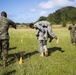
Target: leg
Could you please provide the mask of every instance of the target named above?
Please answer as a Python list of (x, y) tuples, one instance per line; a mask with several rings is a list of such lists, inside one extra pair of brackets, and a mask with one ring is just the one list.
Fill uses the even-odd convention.
[(2, 43), (2, 47), (3, 55), (4, 67), (8, 66), (7, 65), (8, 55), (9, 44), (9, 40), (3, 40)]
[(53, 38), (48, 35), (48, 38), (50, 38), (49, 42), (51, 43), (53, 39)]
[(48, 42), (51, 42), (55, 37), (57, 45), (59, 42), (59, 38), (53, 33), (51, 28), (48, 28), (48, 32), (47, 30), (48, 34), (49, 39), (50, 37), (50, 41)]
[(76, 43), (76, 32), (75, 34), (75, 45)]
[(70, 35), (71, 39), (71, 43), (74, 44), (75, 42), (74, 34), (72, 32)]
[(0, 40), (0, 58), (1, 60), (2, 48), (2, 40)]
[(57, 36), (53, 33), (51, 28), (49, 26), (48, 29), (48, 33), (49, 37), (53, 38), (57, 38)]
[(72, 45), (73, 43), (73, 37), (72, 33), (70, 33), (71, 43)]
[(43, 45), (43, 40), (39, 40), (40, 51), (42, 58), (44, 56)]
[(73, 42), (75, 45), (76, 41), (75, 32), (73, 35)]
[(45, 56), (48, 56), (48, 52), (47, 45), (47, 40), (44, 40), (44, 46), (43, 47), (45, 51)]
[(0, 40), (0, 55), (2, 52), (2, 40)]

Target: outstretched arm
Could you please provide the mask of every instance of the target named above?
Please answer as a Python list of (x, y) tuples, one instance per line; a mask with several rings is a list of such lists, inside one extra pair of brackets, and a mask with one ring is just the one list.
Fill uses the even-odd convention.
[(9, 24), (12, 26), (12, 27), (16, 29), (16, 25), (11, 19)]

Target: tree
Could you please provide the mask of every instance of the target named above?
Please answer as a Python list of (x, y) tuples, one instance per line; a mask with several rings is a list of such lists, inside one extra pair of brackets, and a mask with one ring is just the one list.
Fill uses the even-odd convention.
[(75, 21), (76, 19), (76, 7), (70, 6), (66, 6), (68, 7), (64, 7), (55, 11), (55, 12), (48, 15), (47, 20), (51, 22), (53, 24), (61, 24), (62, 22), (62, 26), (65, 27), (66, 25), (66, 23), (73, 21)]
[(16, 23), (16, 25), (21, 25), (21, 23)]
[(47, 20), (47, 17), (41, 16), (38, 20), (38, 21)]
[(62, 10), (62, 17), (61, 15), (62, 23), (62, 27), (66, 27), (66, 14), (64, 10)]

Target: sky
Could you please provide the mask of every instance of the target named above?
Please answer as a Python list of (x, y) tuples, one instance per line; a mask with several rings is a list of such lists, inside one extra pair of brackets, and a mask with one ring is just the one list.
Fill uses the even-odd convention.
[(34, 22), (38, 20), (40, 16), (45, 16), (46, 17), (51, 13), (52, 13), (61, 8), (68, 6), (72, 6), (76, 7), (76, 0), (0, 0), (0, 13), (3, 11), (7, 12), (8, 18), (14, 21), (14, 22), (23, 23), (29, 23)]

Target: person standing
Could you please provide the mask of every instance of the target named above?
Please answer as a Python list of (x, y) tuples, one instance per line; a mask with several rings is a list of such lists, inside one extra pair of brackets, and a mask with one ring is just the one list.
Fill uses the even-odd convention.
[(72, 44), (76, 44), (76, 26), (74, 21), (73, 20), (72, 25), (71, 24), (68, 28), (69, 31), (70, 29), (70, 34), (71, 42)]
[[(36, 35), (39, 43), (40, 49), (40, 54), (41, 52), (40, 56), (43, 57), (45, 52), (45, 56), (48, 56), (47, 43), (47, 29), (45, 27), (44, 30), (41, 26), (40, 29), (38, 29), (36, 28)], [(33, 24), (30, 24), (30, 28), (34, 28), (36, 27), (33, 27)]]
[(12, 25), (12, 27), (16, 29), (16, 24), (11, 20), (7, 18), (7, 13), (4, 11), (1, 12), (0, 23), (0, 55), (3, 54), (3, 63), (4, 61), (3, 67), (6, 67), (7, 65), (8, 56), (9, 42), (10, 37), (9, 36), (8, 30), (10, 25)]

